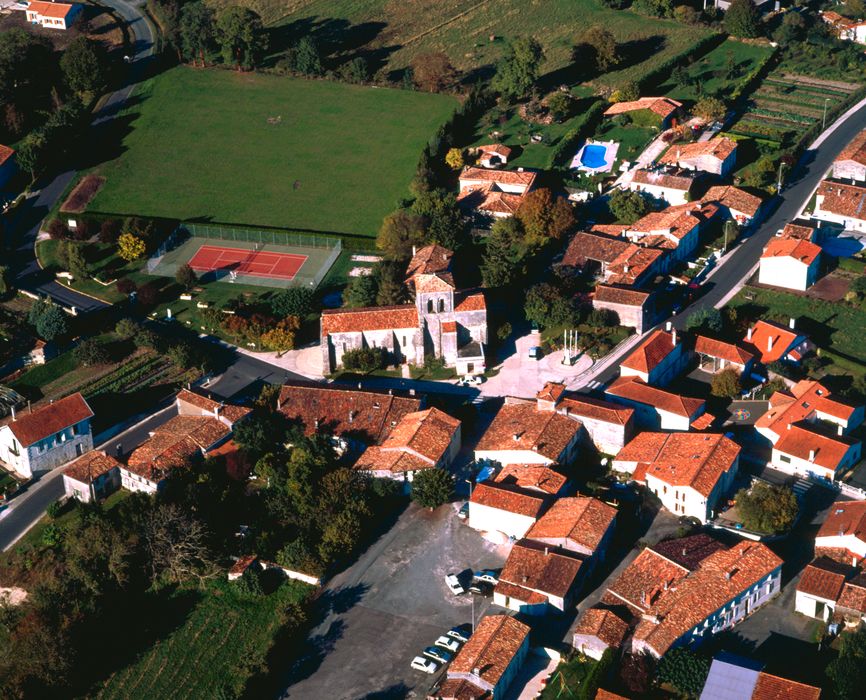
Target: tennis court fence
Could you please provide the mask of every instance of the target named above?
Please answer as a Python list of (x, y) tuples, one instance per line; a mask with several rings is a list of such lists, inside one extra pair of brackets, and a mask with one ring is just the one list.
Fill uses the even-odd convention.
[(320, 284), (342, 252), (342, 240), (338, 238), (291, 231), (267, 230), (194, 223), (185, 223), (178, 226), (146, 261), (145, 268), (147, 274), (173, 277), (181, 266), (188, 263), (201, 246), (213, 241), (223, 242), (229, 247), (247, 250), (264, 251), (304, 255), (307, 259), (292, 280), (247, 275), (226, 270), (215, 270), (203, 276), (203, 281), (227, 281), (253, 285), (274, 287), (309, 286), (315, 288)]

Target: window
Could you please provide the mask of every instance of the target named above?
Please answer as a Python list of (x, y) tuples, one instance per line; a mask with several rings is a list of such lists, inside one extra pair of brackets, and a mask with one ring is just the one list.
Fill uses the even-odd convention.
[(779, 455), (779, 460), (784, 463), (791, 463), (791, 459), (789, 456), (785, 455)]
[(73, 436), (77, 436), (81, 434), (81, 429), (80, 424), (77, 424), (73, 426), (72, 430)]
[(433, 305), (433, 301), (432, 299), (428, 299), (427, 304), (427, 312), (432, 314), (434, 309)]
[(664, 484), (663, 489), (663, 493), (666, 494), (667, 494), (668, 489), (666, 484), (665, 486)]
[(440, 298), (438, 301), (438, 310), (439, 312), (443, 312), (445, 311), (445, 307), (444, 300)]
[(407, 336), (404, 335), (402, 338), (402, 346), (404, 349), (407, 345)]

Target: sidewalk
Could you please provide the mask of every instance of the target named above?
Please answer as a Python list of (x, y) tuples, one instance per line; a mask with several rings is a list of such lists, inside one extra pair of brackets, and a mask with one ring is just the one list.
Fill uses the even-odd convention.
[(321, 351), (319, 344), (289, 351), (282, 354), (275, 352), (254, 352), (238, 346), (231, 346), (239, 353), (267, 363), (280, 368), (308, 378), (312, 380), (319, 380), (323, 379)]

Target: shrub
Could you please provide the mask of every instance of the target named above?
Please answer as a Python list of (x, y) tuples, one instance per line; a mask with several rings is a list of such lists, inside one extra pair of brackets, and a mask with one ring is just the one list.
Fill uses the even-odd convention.
[(506, 321), (498, 327), (496, 333), (498, 340), (503, 341), (507, 340), (511, 334), (513, 329), (511, 323)]
[(618, 315), (615, 311), (608, 309), (593, 309), (590, 313), (587, 319), (588, 325), (598, 328), (604, 328), (613, 327), (619, 325), (619, 319)]
[(63, 505), (60, 501), (53, 501), (47, 506), (46, 510), (46, 514), (53, 520), (57, 519), (62, 511)]
[(384, 348), (371, 348), (359, 348), (346, 351), (342, 356), (342, 363), (345, 370), (352, 371), (370, 372), (379, 369), (384, 369), (387, 365), (387, 354)]
[(117, 336), (123, 339), (129, 339), (136, 335), (140, 328), (139, 324), (131, 318), (123, 318), (118, 321), (114, 330)]
[(412, 484), (411, 498), (422, 507), (433, 509), (447, 503), (450, 499), (454, 489), (454, 476), (444, 469), (434, 468), (416, 471)]
[(137, 290), (137, 284), (129, 278), (122, 278), (116, 281), (116, 287), (119, 293), (128, 295)]
[(750, 489), (741, 489), (736, 495), (737, 510), (745, 527), (751, 530), (764, 533), (775, 534), (784, 532), (792, 527), (798, 514), (799, 508), (794, 492), (789, 487), (773, 485), (763, 482), (756, 482)]
[(668, 683), (689, 697), (699, 697), (709, 673), (710, 659), (680, 646), (668, 652), (661, 659), (657, 668), (657, 679), (664, 683)]
[(235, 588), (241, 595), (251, 598), (257, 598), (265, 594), (261, 582), (261, 573), (255, 565), (247, 567), (242, 576), (234, 581)]
[(64, 222), (55, 218), (50, 221), (47, 227), (47, 231), (51, 239), (57, 240), (61, 240), (69, 237), (69, 230)]
[(713, 377), (711, 384), (711, 394), (716, 397), (733, 398), (739, 396), (742, 386), (739, 373), (731, 367), (720, 372)]
[(160, 296), (160, 290), (159, 283), (154, 281), (146, 284), (138, 288), (137, 293), (137, 299), (144, 307), (152, 307), (158, 303)]
[(294, 287), (282, 291), (275, 295), (270, 304), (272, 312), (278, 316), (296, 316), (302, 318), (314, 311), (314, 294), (310, 289), (303, 287)]
[(121, 221), (114, 219), (105, 219), (100, 226), (99, 237), (100, 242), (111, 244), (116, 242), (121, 232)]
[(106, 363), (109, 359), (108, 353), (103, 345), (94, 339), (83, 339), (73, 350), (73, 356), (76, 362), (86, 367)]
[(189, 264), (182, 264), (177, 270), (175, 274), (175, 281), (182, 287), (188, 290), (195, 286), (198, 282), (198, 278), (195, 272)]

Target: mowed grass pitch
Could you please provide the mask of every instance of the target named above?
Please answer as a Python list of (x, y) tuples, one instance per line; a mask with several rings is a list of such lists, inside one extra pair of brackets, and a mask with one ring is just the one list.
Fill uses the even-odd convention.
[(88, 207), (91, 211), (185, 219), (204, 217), (215, 222), (294, 228), (375, 236), (383, 219), (407, 193), (423, 147), (458, 105), (453, 97), (417, 92), (356, 86), (327, 81), (304, 80), (220, 70), (199, 70), (179, 66), (146, 82), (136, 94), (141, 102), (130, 109), (130, 130), (123, 138), (120, 157), (97, 168), (107, 182)]

